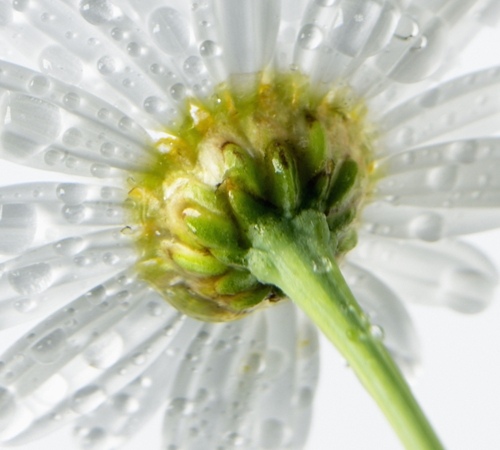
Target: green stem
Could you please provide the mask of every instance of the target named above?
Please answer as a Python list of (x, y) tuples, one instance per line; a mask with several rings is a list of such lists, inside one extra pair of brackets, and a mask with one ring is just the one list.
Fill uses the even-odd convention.
[(341, 273), (333, 256), (327, 226), (323, 215), (309, 210), (292, 219), (287, 220), (270, 217), (260, 220), (250, 231), (253, 247), (249, 254), (248, 261), (251, 272), (262, 282), (276, 285), (309, 316), (343, 355), (366, 389), (372, 396), (386, 416), (407, 449), (422, 450), (437, 450), (443, 447), (412, 393), (399, 369), (379, 338), (373, 335), (369, 321), (355, 299)]

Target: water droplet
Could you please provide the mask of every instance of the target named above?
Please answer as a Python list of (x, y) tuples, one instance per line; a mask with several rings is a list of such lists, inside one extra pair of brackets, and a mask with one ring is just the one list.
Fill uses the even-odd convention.
[[(83, 352), (83, 356), (90, 366), (100, 369), (105, 369), (110, 367), (119, 360), (122, 355), (124, 347), (124, 343), (122, 337), (117, 332), (111, 331), (101, 336), (97, 339)], [(105, 297), (104, 289), (101, 287), (91, 291), (93, 298), (91, 299), (94, 304), (102, 301)]]
[(134, 126), (134, 124), (132, 120), (128, 117), (122, 117), (119, 122), (118, 125), (121, 130), (126, 132), (131, 131)]
[(29, 295), (43, 292), (51, 286), (53, 277), (51, 267), (48, 263), (35, 263), (19, 269), (15, 269), (7, 273), (7, 278), (12, 288), (17, 292), (23, 295)]
[(106, 291), (106, 289), (101, 285), (99, 285), (89, 291), (85, 294), (85, 297), (93, 304), (98, 304), (102, 302), (106, 297), (107, 296)]
[(116, 18), (120, 15), (120, 10), (110, 2), (107, 0), (83, 0), (80, 4), (80, 12), (84, 19), (90, 23), (94, 25), (98, 25), (103, 24), (112, 20)]
[(134, 397), (130, 395), (122, 393), (117, 395), (113, 400), (113, 404), (115, 408), (119, 411), (124, 414), (133, 414), (140, 410), (140, 402)]
[(102, 108), (98, 110), (97, 117), (101, 120), (108, 120), (111, 116), (111, 115), (110, 111), (105, 108)]
[(86, 449), (104, 449), (111, 448), (111, 446), (106, 444), (108, 437), (107, 433), (103, 428), (99, 427), (95, 427), (91, 429), (83, 429), (78, 435), (80, 442), (80, 447)]
[(264, 359), (260, 353), (251, 353), (246, 359), (242, 365), (241, 372), (246, 375), (252, 375), (264, 372), (265, 364)]
[(297, 406), (300, 408), (309, 408), (312, 404), (314, 396), (313, 392), (310, 388), (306, 387), (300, 389), (297, 399)]
[(410, 237), (419, 239), (430, 242), (439, 240), (443, 235), (444, 223), (442, 218), (438, 214), (432, 213), (424, 213), (412, 219), (408, 225)]
[(50, 79), (44, 76), (40, 75), (36, 75), (30, 79), (28, 85), (28, 89), (33, 93), (41, 96), (45, 95), (49, 92), (51, 88), (51, 84)]
[(27, 9), (27, 8), (29, 4), (30, 0), (13, 0), (12, 5), (14, 9), (20, 12), (22, 12)]
[(426, 178), (426, 182), (431, 189), (438, 191), (451, 191), (456, 184), (458, 176), (458, 169), (456, 165), (446, 165), (448, 166), (437, 167), (430, 170), (427, 174)]
[(174, 55), (182, 53), (189, 47), (190, 41), (190, 28), (186, 18), (173, 8), (166, 7), (155, 10), (151, 15), (149, 23), (149, 30), (159, 47), (166, 53), (170, 55)]
[(167, 414), (171, 416), (179, 415), (190, 416), (194, 411), (194, 404), (185, 398), (178, 397), (171, 400), (167, 407)]
[(408, 15), (403, 15), (399, 20), (395, 34), (396, 37), (403, 40), (407, 40), (415, 37), (419, 34), (420, 28), (418, 23), (414, 19), (414, 18)]
[(337, 0), (316, 0), (316, 3), (321, 6), (326, 7), (332, 6), (335, 2)]
[(65, 158), (65, 153), (59, 150), (50, 149), (45, 152), (44, 156), (44, 160), (47, 165), (52, 166), (62, 163)]
[(130, 56), (134, 57), (138, 57), (143, 55), (146, 53), (146, 49), (142, 46), (139, 44), (135, 42), (130, 42), (127, 46), (127, 51)]
[(159, 317), (163, 315), (164, 311), (164, 310), (163, 306), (156, 302), (150, 302), (148, 305), (148, 310), (150, 314), (151, 315), (155, 317)]
[(420, 100), (420, 105), (424, 107), (425, 108), (431, 108), (437, 105), (443, 98), (443, 94), (441, 89), (436, 88), (429, 91), (422, 96)]
[(174, 100), (178, 101), (182, 100), (185, 97), (186, 93), (186, 89), (184, 85), (180, 83), (175, 83), (170, 89), (170, 94)]
[(97, 68), (100, 73), (104, 75), (108, 75), (112, 74), (118, 70), (119, 69), (119, 65), (118, 61), (113, 58), (109, 56), (103, 56), (98, 60), (97, 64)]
[(376, 324), (370, 326), (370, 333), (375, 339), (379, 340), (383, 340), (385, 335), (384, 329), (378, 325), (374, 325)]
[(319, 47), (323, 40), (323, 33), (320, 28), (312, 24), (308, 24), (303, 26), (299, 33), (298, 39), (298, 43), (301, 48), (308, 50), (313, 50)]
[(56, 188), (56, 196), (67, 205), (75, 205), (80, 204), (87, 198), (88, 192), (88, 188), (85, 184), (64, 183), (60, 183)]
[(63, 351), (66, 346), (67, 338), (66, 334), (63, 329), (58, 328), (37, 341), (30, 349), (30, 353), (35, 360), (43, 364), (48, 364), (56, 362), (62, 355)]
[(81, 205), (69, 205), (65, 206), (62, 210), (62, 215), (69, 223), (74, 224), (78, 224), (82, 223), (85, 219), (87, 215), (86, 209), (84, 205), (80, 204)]
[(144, 104), (144, 109), (147, 113), (152, 114), (156, 114), (162, 112), (165, 108), (165, 104), (162, 100), (157, 97), (152, 96), (145, 99)]
[(71, 402), (72, 408), (75, 412), (82, 414), (86, 414), (94, 410), (101, 404), (106, 400), (106, 396), (102, 389), (98, 386), (94, 385), (90, 385), (83, 388), (77, 391), (74, 395)]
[(77, 128), (72, 127), (72, 128), (67, 129), (64, 133), (62, 139), (63, 143), (71, 147), (76, 147), (80, 146), (83, 140), (83, 136), (81, 131)]
[(418, 38), (417, 38), (415, 42), (412, 46), (411, 49), (413, 50), (420, 51), (425, 49), (428, 45), (428, 38), (424, 35), (423, 35)]
[(105, 178), (109, 176), (111, 172), (111, 168), (110, 166), (105, 164), (96, 163), (91, 165), (90, 171), (92, 175), (93, 176), (97, 178)]
[(4, 429), (11, 421), (15, 416), (16, 405), (14, 397), (12, 393), (7, 389), (1, 386), (0, 387), (0, 429)]
[(185, 72), (188, 76), (194, 76), (198, 75), (202, 73), (204, 69), (204, 66), (202, 61), (200, 57), (195, 56), (191, 56), (186, 59), (184, 63), (183, 68)]
[(473, 163), (476, 159), (477, 153), (477, 147), (475, 141), (459, 141), (453, 143), (449, 145), (450, 160), (456, 161), (460, 163), (467, 164)]
[(220, 48), (214, 41), (210, 40), (204, 40), (206, 41), (202, 42), (199, 48), (200, 55), (207, 58), (215, 57), (221, 53), (221, 49)]
[(67, 109), (72, 110), (76, 110), (80, 105), (80, 98), (78, 94), (71, 92), (70, 92), (63, 97), (63, 103)]
[(438, 296), (441, 302), (449, 306), (454, 309), (464, 313), (475, 313), (484, 309), (493, 297), (496, 289), (496, 280), (478, 271), (465, 267), (463, 268), (455, 268), (447, 271), (442, 275)]
[(275, 419), (267, 419), (261, 423), (260, 430), (260, 436), (259, 440), (260, 444), (263, 448), (279, 448), (282, 446), (285, 435), (285, 427), (282, 421)]
[(15, 301), (13, 305), (16, 310), (21, 313), (26, 313), (31, 311), (35, 309), (38, 305), (36, 301), (33, 297), (25, 297), (19, 299)]
[(145, 364), (147, 359), (145, 354), (143, 353), (138, 353), (134, 355), (133, 354), (132, 360), (133, 364), (139, 366)]

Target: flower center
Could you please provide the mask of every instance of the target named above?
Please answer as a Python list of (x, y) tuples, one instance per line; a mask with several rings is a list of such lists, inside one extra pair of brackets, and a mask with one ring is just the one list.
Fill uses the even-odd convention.
[(335, 258), (339, 259), (356, 244), (356, 218), (371, 187), (372, 159), (372, 134), (365, 121), (366, 110), (362, 102), (354, 99), (345, 87), (336, 87), (324, 95), (317, 95), (305, 78), (297, 75), (271, 76), (251, 92), (240, 92), (222, 85), (213, 97), (205, 101), (190, 99), (186, 102), (186, 112), (179, 126), (157, 142), (158, 154), (156, 162), (147, 172), (134, 180), (130, 193), (134, 221), (141, 226), (136, 242), (140, 253), (138, 272), (174, 306), (187, 315), (206, 321), (224, 321), (236, 319), (260, 307), (284, 298), (279, 288), (260, 283), (248, 269), (246, 256), (251, 247), (250, 232), (255, 233), (260, 217), (273, 217), (289, 220), (310, 209), (325, 215), (330, 233), (328, 241)]

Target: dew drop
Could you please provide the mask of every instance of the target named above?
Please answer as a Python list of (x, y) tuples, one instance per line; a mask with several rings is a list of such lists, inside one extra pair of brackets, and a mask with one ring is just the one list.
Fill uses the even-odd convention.
[(77, 147), (81, 145), (83, 140), (83, 136), (81, 131), (77, 128), (73, 127), (68, 129), (64, 132), (62, 139), (63, 143), (71, 147)]
[(424, 213), (412, 219), (409, 223), (409, 234), (411, 237), (431, 242), (439, 240), (443, 235), (443, 230), (444, 226), (443, 219), (439, 215), (432, 213)]
[(200, 74), (203, 72), (204, 66), (202, 61), (200, 57), (194, 56), (189, 56), (184, 62), (183, 68), (185, 72), (188, 76), (195, 76)]
[(448, 166), (437, 167), (432, 169), (427, 173), (426, 180), (427, 185), (431, 188), (436, 191), (451, 191), (456, 184), (458, 176), (458, 169), (456, 165), (446, 165)]
[(221, 49), (220, 48), (214, 41), (210, 40), (204, 40), (200, 45), (199, 49), (200, 55), (206, 58), (211, 58), (216, 56), (220, 54), (221, 53)]
[(3, 429), (5, 427), (11, 422), (15, 415), (16, 406), (14, 397), (12, 393), (7, 389), (1, 386), (0, 387), (0, 429)]
[(62, 163), (65, 158), (65, 153), (59, 150), (50, 149), (46, 151), (44, 155), (44, 159), (45, 163), (49, 166), (54, 166), (58, 164)]
[(380, 326), (378, 325), (371, 325), (370, 328), (370, 333), (372, 336), (374, 338), (378, 340), (383, 340), (385, 335), (384, 329)]
[(261, 373), (264, 371), (265, 365), (264, 359), (260, 353), (251, 353), (246, 359), (243, 364), (241, 370), (243, 374), (248, 375), (252, 375)]
[(110, 2), (107, 0), (83, 0), (80, 4), (80, 12), (84, 19), (90, 23), (94, 25), (98, 25), (103, 24), (112, 20), (116, 18), (120, 15), (120, 10)]
[(113, 400), (113, 404), (116, 409), (120, 412), (124, 414), (133, 414), (140, 410), (140, 402), (134, 397), (130, 395), (122, 393), (117, 395)]
[(127, 46), (127, 51), (130, 56), (134, 57), (138, 57), (145, 54), (146, 52), (145, 48), (143, 47), (139, 44), (135, 42), (130, 42)]
[(17, 292), (23, 295), (30, 295), (40, 293), (44, 291), (51, 286), (53, 278), (51, 267), (49, 264), (44, 262), (45, 263), (37, 263), (29, 265), (19, 269), (13, 270), (7, 273), (7, 278), (12, 288)]
[(438, 294), (441, 301), (452, 308), (464, 313), (475, 313), (484, 309), (493, 297), (495, 292), (496, 284), (495, 280), (477, 271), (464, 267), (466, 268), (456, 268), (446, 271), (442, 277)]
[(106, 297), (107, 296), (106, 291), (106, 289), (101, 285), (97, 286), (86, 293), (85, 296), (92, 304), (98, 304), (102, 302)]
[(298, 43), (301, 48), (308, 50), (313, 50), (319, 47), (323, 40), (323, 34), (320, 28), (312, 24), (308, 24), (303, 26), (299, 33), (298, 38)]
[(41, 75), (36, 75), (29, 80), (28, 87), (29, 91), (37, 95), (43, 96), (49, 92), (51, 88), (51, 84), (50, 79), (46, 77)]
[(66, 221), (72, 224), (80, 224), (85, 220), (87, 213), (86, 209), (84, 205), (80, 204), (81, 205), (68, 205), (62, 208), (62, 214)]
[(449, 148), (450, 156), (452, 160), (460, 163), (467, 164), (473, 163), (476, 159), (477, 154), (477, 150), (475, 142), (471, 141), (460, 141), (450, 144)]
[(297, 406), (304, 409), (310, 407), (313, 401), (313, 396), (314, 398), (313, 392), (310, 388), (306, 387), (300, 389), (297, 400)]
[(144, 109), (147, 113), (152, 114), (156, 114), (163, 111), (165, 109), (165, 105), (163, 101), (157, 97), (153, 96), (146, 98), (143, 105), (144, 105)]
[(74, 395), (71, 402), (71, 406), (74, 411), (81, 414), (86, 414), (94, 410), (101, 404), (106, 400), (106, 396), (102, 389), (96, 385), (91, 385), (83, 388), (77, 391)]
[[(100, 369), (105, 369), (110, 367), (119, 360), (122, 355), (124, 347), (124, 343), (122, 337), (117, 332), (111, 331), (101, 336), (92, 343), (83, 353), (84, 358), (90, 366)], [(102, 301), (105, 297), (104, 289), (101, 286), (101, 289), (91, 291), (93, 296), (92, 301), (95, 304)]]
[(63, 351), (66, 346), (67, 337), (65, 332), (60, 327), (42, 338), (33, 345), (30, 349), (30, 353), (35, 360), (43, 364), (49, 364), (57, 361), (61, 356)]
[(110, 166), (105, 164), (96, 163), (91, 165), (90, 171), (92, 175), (93, 176), (97, 178), (105, 178), (109, 176), (111, 172), (111, 168)]
[(27, 313), (35, 309), (38, 305), (36, 301), (33, 297), (25, 297), (19, 299), (15, 301), (13, 305), (16, 310), (21, 313)]
[(180, 83), (175, 83), (170, 89), (170, 94), (174, 100), (178, 101), (182, 100), (185, 97), (186, 93), (186, 89), (184, 85)]
[(187, 416), (191, 415), (194, 411), (194, 406), (192, 402), (185, 398), (179, 397), (172, 399), (169, 403), (167, 407), (167, 414), (171, 416), (182, 415)]
[(77, 93), (70, 92), (63, 97), (63, 103), (66, 108), (70, 110), (76, 110), (80, 105), (80, 97)]
[(98, 60), (97, 64), (97, 68), (100, 73), (104, 75), (110, 75), (117, 71), (119, 65), (117, 61), (113, 58), (109, 56), (103, 56)]
[(76, 205), (80, 204), (87, 198), (88, 192), (88, 188), (85, 184), (64, 183), (60, 183), (56, 188), (56, 196), (67, 205)]
[(29, 4), (30, 0), (13, 0), (12, 5), (14, 9), (20, 12), (22, 12), (26, 10)]
[(281, 448), (285, 437), (285, 427), (282, 421), (275, 419), (267, 419), (261, 423), (260, 430), (260, 438), (259, 440), (261, 445), (264, 449), (271, 448)]

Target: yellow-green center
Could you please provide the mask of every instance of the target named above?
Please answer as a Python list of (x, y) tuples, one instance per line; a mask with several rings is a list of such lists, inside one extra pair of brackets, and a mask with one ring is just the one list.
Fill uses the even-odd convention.
[(364, 104), (353, 99), (345, 88), (336, 88), (321, 96), (315, 95), (314, 89), (301, 76), (271, 76), (250, 92), (238, 92), (222, 86), (213, 97), (205, 101), (188, 99), (180, 125), (157, 143), (158, 155), (155, 163), (147, 172), (136, 178), (130, 191), (133, 219), (141, 228), (136, 242), (140, 256), (138, 272), (171, 303), (185, 314), (206, 321), (224, 321), (236, 319), (259, 307), (279, 300), (284, 296), (278, 288), (260, 283), (248, 269), (247, 256), (252, 244), (249, 232), (255, 233), (260, 217), (273, 217), (288, 220), (307, 210), (317, 211), (325, 215), (330, 232), (329, 244), (336, 258), (340, 258), (356, 244), (356, 218), (366, 196), (370, 192), (372, 166), (371, 135), (366, 123)]

